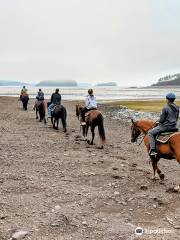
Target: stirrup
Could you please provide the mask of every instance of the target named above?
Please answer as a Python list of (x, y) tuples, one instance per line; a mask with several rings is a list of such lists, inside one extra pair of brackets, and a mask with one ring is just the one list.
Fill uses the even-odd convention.
[(151, 150), (149, 153), (150, 156), (157, 156), (157, 152), (155, 150)]

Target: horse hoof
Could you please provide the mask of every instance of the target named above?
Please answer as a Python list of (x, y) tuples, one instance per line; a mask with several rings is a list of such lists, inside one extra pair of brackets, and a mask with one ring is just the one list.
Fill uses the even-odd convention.
[(87, 140), (87, 143), (90, 144), (90, 142), (91, 141)]
[(163, 180), (164, 180), (165, 176), (165, 175), (161, 173), (162, 174), (159, 174), (160, 179)]
[(35, 118), (38, 119), (38, 117)]
[(151, 180), (156, 181), (157, 180), (155, 176), (153, 175), (151, 178)]

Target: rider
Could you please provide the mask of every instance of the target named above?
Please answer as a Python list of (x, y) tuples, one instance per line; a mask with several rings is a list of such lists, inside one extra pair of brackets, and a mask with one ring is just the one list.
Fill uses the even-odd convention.
[(86, 98), (85, 103), (85, 107), (83, 108), (81, 113), (82, 121), (81, 125), (85, 125), (86, 124), (85, 121), (85, 113), (91, 110), (95, 110), (97, 109), (97, 105), (95, 96), (93, 94), (93, 89), (89, 89), (88, 92), (88, 96)]
[(174, 93), (168, 93), (166, 96), (167, 101), (167, 105), (163, 108), (159, 121), (156, 126), (152, 129), (148, 131), (149, 141), (150, 139), (150, 153), (149, 151), (150, 156), (155, 156), (157, 155), (156, 148), (156, 144), (155, 139), (157, 135), (163, 132), (174, 130), (176, 129), (179, 116), (179, 107), (175, 105), (174, 100), (175, 102), (176, 96)]
[(42, 90), (40, 88), (38, 92), (37, 91), (36, 99), (33, 109), (34, 111), (37, 103), (38, 104), (39, 101), (44, 101), (44, 94)]
[(27, 96), (28, 95), (27, 91), (28, 91), (26, 87), (27, 86), (23, 86), (22, 90), (21, 88), (20, 98), (21, 100), (22, 96)]
[(59, 90), (58, 87), (55, 91), (55, 93), (53, 93), (51, 97), (51, 102), (50, 100), (51, 103), (48, 108), (48, 117), (52, 118), (51, 117), (51, 112), (55, 105), (60, 105), (61, 103), (61, 95), (59, 94)]
[(36, 99), (39, 101), (44, 101), (44, 94), (42, 90), (40, 88), (37, 94)]

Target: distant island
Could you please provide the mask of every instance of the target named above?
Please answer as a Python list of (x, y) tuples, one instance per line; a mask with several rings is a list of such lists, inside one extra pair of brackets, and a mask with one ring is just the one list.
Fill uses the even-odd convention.
[(106, 83), (100, 83), (95, 85), (95, 86), (100, 87), (107, 87), (105, 86), (112, 87), (117, 86), (117, 83), (115, 82), (108, 82)]
[(39, 88), (39, 86), (54, 87), (77, 87), (78, 85), (78, 83), (74, 80), (45, 80), (47, 81), (42, 81), (35, 85), (38, 86)]
[(0, 86), (18, 86), (29, 85), (27, 84), (22, 82), (16, 81), (12, 81), (0, 80)]
[(156, 86), (154, 87), (158, 86), (156, 87), (161, 86), (180, 86), (180, 73), (172, 75), (166, 75), (166, 76), (159, 79), (158, 78), (158, 82), (157, 83), (152, 85), (153, 87)]

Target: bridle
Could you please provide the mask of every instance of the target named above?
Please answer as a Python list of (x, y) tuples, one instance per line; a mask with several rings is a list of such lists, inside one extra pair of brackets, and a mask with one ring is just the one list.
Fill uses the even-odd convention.
[(138, 145), (140, 146), (144, 140), (148, 133), (148, 131), (152, 129), (153, 128), (155, 128), (153, 127), (157, 124), (158, 120), (154, 123), (152, 127), (149, 128), (149, 129), (145, 131), (139, 127), (137, 127), (133, 120), (134, 119), (131, 119), (133, 124), (135, 128), (136, 129), (137, 129), (141, 132), (139, 136), (136, 138), (136, 143), (137, 141), (141, 136), (142, 138), (139, 144)]

